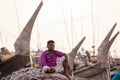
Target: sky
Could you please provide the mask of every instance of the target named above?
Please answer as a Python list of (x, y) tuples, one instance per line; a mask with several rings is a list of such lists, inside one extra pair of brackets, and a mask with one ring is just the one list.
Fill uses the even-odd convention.
[[(96, 51), (100, 44), (114, 24), (117, 21), (117, 25), (114, 31), (113, 35), (118, 31), (120, 31), (120, 10), (119, 12), (120, 6), (120, 0), (43, 0), (43, 5), (38, 15), (36, 20), (32, 31), (31, 42), (31, 50), (36, 50), (39, 48), (43, 50), (46, 49), (46, 45), (47, 41), (51, 39), (55, 40), (56, 48), (62, 51), (69, 53), (80, 40), (85, 36), (86, 38), (82, 46), (86, 50), (92, 50), (92, 46), (94, 43)], [(25, 26), (33, 13), (37, 7), (41, 0), (0, 0), (0, 47), (4, 47), (3, 46), (7, 47), (10, 51), (14, 51), (14, 43), (22, 30)], [(120, 42), (119, 44), (120, 39), (120, 35), (118, 35), (118, 36), (110, 49), (112, 56), (116, 57), (120, 57), (119, 52), (120, 54), (120, 48), (119, 50)]]

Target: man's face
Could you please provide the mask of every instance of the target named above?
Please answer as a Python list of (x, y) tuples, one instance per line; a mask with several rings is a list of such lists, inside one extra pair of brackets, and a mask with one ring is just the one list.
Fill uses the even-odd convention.
[(54, 50), (55, 46), (55, 44), (54, 43), (50, 43), (47, 45), (49, 51), (50, 50)]

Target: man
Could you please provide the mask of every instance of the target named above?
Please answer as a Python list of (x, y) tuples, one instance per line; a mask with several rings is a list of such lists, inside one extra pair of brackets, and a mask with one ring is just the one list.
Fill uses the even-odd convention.
[[(66, 54), (57, 50), (54, 50), (55, 46), (55, 42), (53, 40), (49, 40), (47, 43), (47, 46), (48, 50), (45, 50), (41, 55), (40, 60), (40, 64), (42, 67), (42, 72), (47, 73), (61, 72), (62, 70), (65, 74), (66, 76), (67, 74), (67, 73), (70, 68), (68, 62), (68, 58)], [(59, 57), (59, 61), (58, 59)]]

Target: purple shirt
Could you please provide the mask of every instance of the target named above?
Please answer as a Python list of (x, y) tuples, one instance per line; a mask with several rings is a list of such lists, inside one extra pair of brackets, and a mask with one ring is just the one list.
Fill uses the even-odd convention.
[(40, 58), (40, 63), (42, 67), (45, 66), (54, 66), (52, 67), (56, 66), (56, 62), (58, 56), (59, 57), (65, 56), (65, 53), (55, 50), (54, 49), (54, 54), (51, 56), (48, 52), (48, 50), (47, 50), (43, 52)]

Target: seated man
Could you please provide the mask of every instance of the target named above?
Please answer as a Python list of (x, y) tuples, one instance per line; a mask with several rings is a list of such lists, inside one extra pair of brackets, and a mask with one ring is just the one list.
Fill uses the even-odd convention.
[[(40, 60), (40, 64), (42, 67), (42, 71), (45, 73), (49, 73), (60, 72), (63, 71), (67, 76), (67, 73), (70, 68), (68, 62), (68, 58), (66, 54), (57, 50), (54, 50), (55, 46), (55, 42), (53, 40), (49, 40), (47, 43), (47, 46), (48, 50), (45, 50), (41, 55)], [(59, 60), (57, 59), (60, 58)]]

